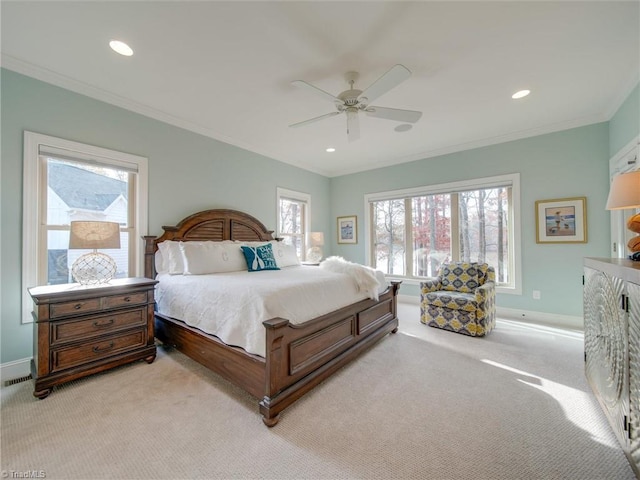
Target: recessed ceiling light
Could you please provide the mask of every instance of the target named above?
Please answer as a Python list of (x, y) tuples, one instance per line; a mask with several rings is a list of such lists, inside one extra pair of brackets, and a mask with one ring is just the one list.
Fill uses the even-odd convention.
[(336, 149), (332, 147), (328, 147), (330, 148), (326, 148), (326, 152), (331, 153), (335, 152)]
[(124, 56), (132, 56), (133, 54), (133, 50), (125, 43), (117, 40), (113, 40), (109, 42), (109, 46), (116, 52)]
[(526, 90), (521, 90), (513, 94), (512, 97), (514, 99), (519, 99), (525, 97), (530, 94), (530, 90), (528, 90), (524, 89)]
[(393, 129), (397, 132), (404, 132), (409, 130), (413, 128), (413, 125), (409, 124), (401, 124), (397, 126)]

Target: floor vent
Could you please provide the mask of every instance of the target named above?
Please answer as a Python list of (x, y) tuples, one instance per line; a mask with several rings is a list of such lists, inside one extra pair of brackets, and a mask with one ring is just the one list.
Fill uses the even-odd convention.
[(4, 386), (6, 387), (32, 379), (32, 375), (30, 373), (29, 375), (9, 380), (8, 380), (4, 382)]

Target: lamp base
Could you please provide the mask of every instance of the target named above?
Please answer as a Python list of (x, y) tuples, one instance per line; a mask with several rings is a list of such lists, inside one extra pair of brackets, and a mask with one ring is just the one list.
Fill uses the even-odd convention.
[(83, 285), (93, 285), (106, 283), (116, 276), (117, 266), (116, 262), (108, 255), (98, 252), (92, 252), (83, 255), (76, 260), (72, 267), (72, 275), (75, 281)]
[(307, 250), (306, 257), (306, 261), (314, 263), (319, 263), (322, 259), (323, 255), (323, 251), (320, 247), (314, 246), (316, 247), (311, 247)]

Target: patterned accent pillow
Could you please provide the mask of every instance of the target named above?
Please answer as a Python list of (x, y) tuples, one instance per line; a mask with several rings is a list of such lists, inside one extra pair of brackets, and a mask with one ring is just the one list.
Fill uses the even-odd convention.
[(277, 264), (273, 252), (272, 244), (268, 243), (260, 246), (249, 246), (243, 245), (240, 247), (245, 257), (249, 273), (250, 272), (268, 270), (278, 270), (280, 269)]
[(477, 262), (470, 263), (465, 262), (442, 265), (441, 269), (442, 283), (442, 290), (455, 291), (463, 293), (472, 293), (479, 285), (479, 275)]

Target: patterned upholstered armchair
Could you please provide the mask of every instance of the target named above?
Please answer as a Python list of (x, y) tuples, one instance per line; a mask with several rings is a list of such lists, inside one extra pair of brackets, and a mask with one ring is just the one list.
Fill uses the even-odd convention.
[(445, 264), (441, 266), (437, 277), (431, 277), (421, 283), (421, 322), (430, 326), (472, 336), (484, 336), (495, 327), (495, 272), (494, 268), (485, 263), (467, 263), (461, 262)]

